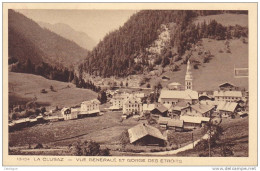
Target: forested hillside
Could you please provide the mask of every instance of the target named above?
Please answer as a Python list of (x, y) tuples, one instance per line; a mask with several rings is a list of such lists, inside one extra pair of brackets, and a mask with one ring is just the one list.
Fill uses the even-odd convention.
[[(247, 37), (248, 31), (247, 27), (235, 26), (224, 26), (213, 20), (208, 23), (204, 22), (202, 23), (194, 24), (193, 20), (197, 17), (225, 13), (248, 13), (245, 11), (196, 11), (152, 10), (146, 10), (138, 12), (134, 15), (121, 27), (117, 30), (108, 34), (88, 55), (84, 62), (79, 67), (79, 71), (106, 77), (108, 77), (113, 75), (121, 77), (129, 75), (142, 73), (153, 70), (156, 65), (161, 65), (164, 67), (168, 65), (173, 65), (173, 71), (179, 67), (174, 65), (186, 63), (190, 56), (184, 54), (197, 42), (202, 38), (208, 38), (222, 40), (234, 38)], [(161, 53), (154, 55), (148, 50), (159, 36), (163, 25), (165, 25), (169, 31), (170, 37), (170, 43), (162, 49)], [(208, 58), (204, 60), (207, 62)]]
[(21, 14), (12, 10), (8, 10), (8, 37), (9, 39), (8, 44), (9, 58), (23, 62), (24, 62), (29, 58), (33, 63), (38, 64), (43, 61), (54, 66), (62, 67), (63, 66), (70, 67), (76, 64), (84, 58), (88, 51), (80, 47), (75, 43), (60, 36), (46, 29), (41, 28), (37, 23)]

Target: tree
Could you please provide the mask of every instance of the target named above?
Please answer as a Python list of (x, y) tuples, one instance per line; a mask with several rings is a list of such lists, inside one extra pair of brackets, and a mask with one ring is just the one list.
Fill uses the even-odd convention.
[(102, 104), (106, 103), (107, 101), (107, 96), (105, 91), (104, 90), (100, 92), (99, 91), (98, 98), (98, 99), (101, 103)]
[(109, 156), (110, 154), (110, 150), (108, 148), (104, 149), (101, 149), (99, 144), (97, 142), (91, 141), (87, 141), (81, 142), (79, 141), (73, 145), (73, 150), (72, 154), (78, 156)]
[(123, 82), (121, 81), (120, 83), (120, 87), (123, 87)]
[(50, 87), (51, 92), (52, 91), (54, 91), (54, 89), (52, 85)]

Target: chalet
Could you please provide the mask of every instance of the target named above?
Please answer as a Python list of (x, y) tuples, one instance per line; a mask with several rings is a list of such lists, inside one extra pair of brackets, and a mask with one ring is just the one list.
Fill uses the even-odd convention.
[(233, 91), (238, 90), (238, 87), (237, 87), (230, 83), (226, 82), (224, 83), (223, 83), (219, 85), (219, 89), (225, 91)]
[(169, 84), (168, 85), (168, 89), (171, 90), (180, 90), (181, 88), (181, 84), (177, 82), (173, 82)]
[(151, 114), (155, 115), (159, 117), (160, 116), (167, 116), (168, 110), (166, 107), (161, 104), (160, 104), (156, 106), (155, 109), (154, 108), (151, 112)]
[(218, 105), (216, 110), (217, 110), (222, 117), (226, 117), (230, 116), (235, 113), (235, 112), (237, 108), (238, 104), (234, 102), (228, 102), (222, 101), (224, 102), (220, 102)]
[(240, 118), (243, 118), (248, 116), (248, 112), (241, 112), (243, 111), (237, 113)]
[(43, 114), (38, 115), (36, 118), (38, 123), (44, 123), (44, 119), (42, 115)]
[(136, 114), (141, 114), (143, 110), (142, 102), (140, 98), (137, 98), (133, 96), (130, 96), (132, 97), (128, 97), (130, 98), (126, 100), (123, 105), (123, 114), (129, 113)]
[(130, 142), (131, 144), (140, 145), (154, 145), (165, 146), (167, 139), (167, 137), (163, 136), (161, 132), (156, 128), (149, 125), (147, 125), (143, 123), (141, 123), (129, 129), (128, 130)]
[(190, 104), (183, 101), (182, 102), (178, 102), (172, 109), (170, 114), (169, 112), (169, 117), (170, 115), (172, 119), (173, 118), (178, 119), (180, 116), (182, 111), (184, 111), (189, 108)]
[(78, 115), (79, 117), (90, 116), (96, 115), (100, 113), (100, 107), (99, 109), (100, 101), (96, 99), (92, 99), (94, 100), (85, 101), (81, 103), (80, 111)]
[(37, 124), (38, 122), (36, 117), (31, 117), (33, 118), (29, 118), (29, 122), (30, 120), (29, 125), (29, 126), (33, 126)]
[(65, 118), (63, 119), (66, 120), (77, 119), (78, 117), (78, 113), (80, 112), (80, 108), (65, 108), (67, 107), (63, 108), (61, 111), (61, 115)]
[(162, 80), (165, 81), (171, 80), (170, 79), (170, 78), (166, 76), (162, 76)]
[(184, 124), (183, 120), (173, 119), (169, 119), (167, 125), (167, 129), (172, 130), (174, 130), (176, 132), (182, 132), (184, 128)]
[(161, 90), (161, 93), (159, 98), (158, 101), (159, 102), (162, 104), (171, 104), (175, 105), (179, 102), (183, 101), (185, 102), (189, 102), (191, 104), (195, 104), (198, 100), (198, 92), (190, 89), (186, 90), (182, 90), (184, 91), (178, 90)]
[(154, 105), (156, 104), (143, 104), (143, 113), (149, 113), (153, 110), (154, 110), (156, 106)]
[(63, 117), (55, 116), (46, 116), (48, 117), (44, 117), (44, 120), (47, 122), (57, 122), (65, 119)]
[(158, 122), (158, 123), (160, 126), (161, 127), (167, 129), (168, 120), (171, 118), (165, 117), (159, 117)]
[(215, 99), (210, 95), (209, 96), (206, 92), (202, 92), (204, 93), (199, 94), (199, 101), (211, 100)]
[(30, 123), (30, 119), (28, 118), (25, 118), (17, 120), (14, 121), (15, 127), (15, 128), (19, 128), (17, 129), (27, 127)]
[(242, 100), (242, 92), (240, 91), (214, 91), (214, 94), (213, 95), (215, 99), (215, 101), (219, 101), (234, 102), (241, 100)]
[(205, 124), (206, 123), (210, 121), (210, 118), (206, 117), (201, 117), (185, 116), (180, 116), (180, 120), (183, 120), (184, 125), (184, 129), (192, 129), (199, 128)]
[(214, 112), (215, 108), (215, 106), (211, 105), (207, 105), (199, 103), (198, 103), (194, 105), (191, 105), (187, 108), (182, 109), (181, 111), (181, 115), (192, 116), (198, 117), (196, 116), (203, 117), (210, 117), (210, 115)]
[(173, 119), (166, 117), (160, 117), (159, 116), (158, 123), (162, 128), (169, 129), (177, 131), (183, 131), (183, 120)]

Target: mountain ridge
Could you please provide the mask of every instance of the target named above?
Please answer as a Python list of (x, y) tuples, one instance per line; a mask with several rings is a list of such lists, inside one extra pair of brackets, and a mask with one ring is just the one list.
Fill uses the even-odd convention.
[[(72, 41), (64, 38), (51, 31), (42, 28), (33, 20), (28, 18), (20, 13), (13, 10), (8, 10), (8, 32), (9, 42), (8, 46), (9, 50), (9, 57), (15, 58), (19, 61), (26, 61), (29, 57), (35, 64), (42, 61), (55, 66), (75, 67), (80, 61), (84, 59), (88, 51), (82, 48)], [(34, 55), (32, 55), (28, 49), (33, 49)], [(25, 44), (21, 42), (28, 42)]]
[(43, 28), (49, 29), (51, 31), (57, 34), (78, 44), (79, 46), (88, 50), (92, 50), (96, 43), (93, 38), (92, 38), (88, 35), (85, 33), (81, 31), (77, 31), (75, 30), (70, 26), (66, 24), (62, 23), (58, 23), (52, 24), (45, 22), (37, 21), (38, 24)]

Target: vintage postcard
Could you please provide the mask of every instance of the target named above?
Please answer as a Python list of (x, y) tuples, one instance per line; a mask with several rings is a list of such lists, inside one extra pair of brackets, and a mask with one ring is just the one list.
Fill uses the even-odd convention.
[(257, 166), (257, 160), (257, 3), (3, 3), (3, 147), (3, 166), (93, 166), (118, 165), (127, 166), (219, 166)]

